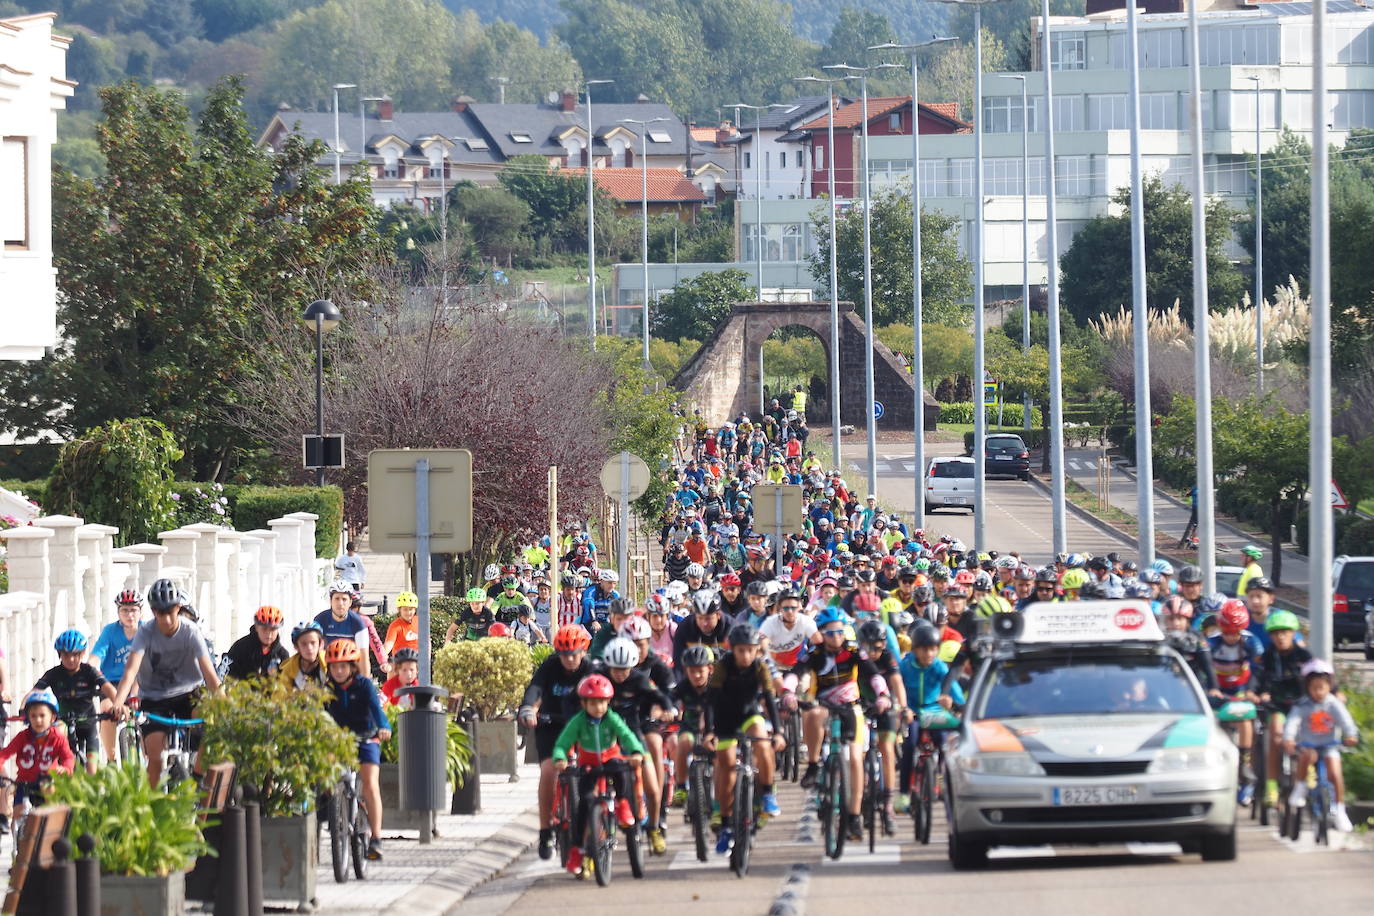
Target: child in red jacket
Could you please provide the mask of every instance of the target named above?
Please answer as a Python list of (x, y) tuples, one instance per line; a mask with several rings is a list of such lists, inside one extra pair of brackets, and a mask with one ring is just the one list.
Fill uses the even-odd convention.
[(73, 770), (75, 759), (64, 732), (53, 727), (58, 713), (58, 702), (51, 689), (43, 688), (30, 693), (24, 700), (23, 712), (28, 721), (28, 727), (19, 732), (0, 753), (0, 764), (11, 757), (17, 757), (17, 772), (15, 805), (20, 806), (27, 801), (35, 805), (42, 805), (41, 781), (53, 771), (69, 773)]

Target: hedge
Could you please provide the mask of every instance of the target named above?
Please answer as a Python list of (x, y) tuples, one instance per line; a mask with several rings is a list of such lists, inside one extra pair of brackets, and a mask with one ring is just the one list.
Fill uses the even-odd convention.
[[(974, 407), (971, 402), (952, 402), (941, 405), (937, 422), (949, 424), (971, 424), (975, 422)], [(1021, 427), (1023, 423), (1024, 405), (1010, 402), (1005, 404), (1002, 413), (1003, 426)], [(1038, 408), (1032, 407), (1032, 426), (1039, 427), (1043, 423), (1042, 411)], [(986, 423), (996, 423), (998, 414), (996, 407), (986, 407), (985, 412)]]
[[(1037, 449), (1043, 446), (1045, 439), (1045, 434), (1044, 430), (1037, 428), (1026, 430), (1018, 428), (1005, 428), (997, 429), (989, 427), (986, 431), (986, 436), (1012, 434), (1019, 436), (1029, 449)], [(966, 455), (972, 455), (974, 436), (974, 432), (964, 432), (964, 448)]]
[(338, 486), (323, 487), (303, 486), (268, 487), (264, 486), (247, 486), (240, 488), (232, 501), (231, 514), (236, 528), (244, 531), (268, 527), (268, 521), (296, 512), (309, 512), (319, 516), (316, 526), (316, 556), (333, 558), (337, 554), (339, 533), (343, 524), (343, 492)]
[[(1335, 512), (1334, 525), (1333, 555), (1365, 556), (1374, 554), (1374, 521), (1352, 513)], [(1308, 555), (1310, 530), (1308, 513), (1305, 509), (1298, 517), (1296, 522), (1298, 551), (1304, 555)]]

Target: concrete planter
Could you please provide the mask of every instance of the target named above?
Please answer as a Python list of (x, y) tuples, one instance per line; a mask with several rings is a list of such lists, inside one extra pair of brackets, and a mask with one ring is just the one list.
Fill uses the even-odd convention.
[(102, 874), (100, 879), (101, 913), (122, 916), (179, 916), (185, 910), (185, 875), (182, 871), (165, 876), (133, 876)]
[(1347, 813), (1353, 825), (1357, 827), (1374, 819), (1374, 801), (1358, 800), (1347, 801)]
[[(384, 818), (384, 832), (392, 830), (423, 830), (425, 820), (423, 811), (400, 808), (400, 765), (396, 763), (382, 763), (379, 768), (380, 788)], [(452, 795), (452, 785), (448, 784), (447, 794)], [(436, 809), (436, 814), (444, 812)]]
[(479, 772), (485, 774), (508, 774), (513, 777), (517, 775), (516, 724), (513, 720), (475, 721), (476, 748), (479, 762)]
[(261, 844), (263, 871), (263, 895), (265, 900), (294, 902), (303, 909), (314, 906), (316, 898), (316, 871), (318, 863), (318, 848), (316, 826), (317, 814), (313, 811), (302, 816), (280, 818), (261, 818)]

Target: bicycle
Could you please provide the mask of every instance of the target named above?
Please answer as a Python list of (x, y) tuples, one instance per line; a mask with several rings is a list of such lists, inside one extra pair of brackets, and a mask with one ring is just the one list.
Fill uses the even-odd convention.
[(697, 743), (693, 749), (688, 765), (687, 799), (685, 817), (692, 828), (697, 859), (703, 863), (709, 860), (710, 823), (712, 803), (712, 789), (714, 774), (714, 754)]
[(94, 749), (88, 742), (76, 740), (79, 727), (86, 724), (113, 719), (110, 713), (87, 714), (63, 713), (59, 717), (68, 737), (68, 744), (74, 755), (75, 767), (83, 770), (87, 768), (93, 749), (99, 761), (101, 747), (96, 733)]
[[(348, 879), (348, 865), (351, 854), (353, 872), (359, 881), (367, 878), (367, 860), (366, 855), (370, 834), (369, 820), (360, 799), (357, 767), (350, 767), (342, 775), (329, 799), (329, 812), (330, 848), (333, 873), (337, 883), (346, 883)], [(359, 738), (356, 743), (360, 745), (376, 740), (376, 731)]]
[(192, 777), (193, 752), (190, 748), (189, 732), (191, 728), (204, 724), (204, 718), (184, 719), (165, 717), (144, 711), (139, 714), (147, 721), (169, 726), (173, 729), (168, 736), (167, 744), (161, 755), (164, 786), (174, 787)]
[(864, 783), (861, 801), (861, 811), (864, 827), (868, 837), (869, 853), (876, 852), (876, 839), (880, 823), (879, 810), (883, 803), (884, 779), (875, 717), (867, 716), (867, 739), (863, 762), (863, 773)]
[[(594, 877), (599, 886), (608, 886), (612, 876), (612, 859), (616, 843), (617, 825), (615, 810), (615, 796), (610, 785), (609, 775), (627, 765), (619, 761), (611, 761), (587, 769), (586, 774), (596, 777), (595, 787), (584, 797), (582, 804), (588, 806), (584, 842), (584, 854), (593, 864)], [(636, 879), (644, 878), (644, 839), (639, 819), (623, 829), (631, 872)], [(639, 779), (636, 771), (630, 796), (637, 803), (639, 796)]]
[(558, 853), (560, 867), (566, 867), (569, 854), (575, 844), (572, 833), (575, 821), (578, 796), (576, 789), (578, 776), (580, 771), (575, 763), (570, 762), (568, 766), (558, 774), (555, 786), (555, 796), (552, 811), (550, 825), (554, 832), (555, 846)]
[[(1248, 721), (1257, 723), (1257, 711), (1254, 703), (1243, 699), (1228, 699), (1217, 708), (1216, 715), (1218, 722), (1235, 744), (1240, 723)], [(1245, 786), (1249, 785), (1250, 803), (1253, 808), (1254, 798), (1258, 792), (1262, 805), (1264, 784), (1257, 779), (1261, 768), (1254, 767), (1255, 747), (1264, 748), (1258, 740), (1252, 739), (1251, 757), (1252, 761), (1250, 777), (1246, 778), (1244, 760), (1238, 755), (1237, 768), (1238, 784), (1243, 794)], [(1259, 731), (1257, 724), (1253, 732), (1258, 735)], [(1263, 757), (1262, 751), (1258, 756)]]
[(785, 709), (781, 712), (781, 732), (786, 742), (786, 746), (778, 755), (777, 771), (779, 780), (797, 782), (800, 777), (800, 747), (802, 742), (800, 712), (796, 709), (789, 710)]
[(132, 713), (122, 721), (116, 723), (116, 759), (120, 766), (133, 760), (141, 766), (146, 764), (144, 757), (142, 740), (138, 727), (138, 696), (132, 696), (126, 702)]
[(917, 720), (911, 725), (918, 731), (915, 739), (917, 755), (913, 765), (911, 811), (916, 842), (927, 846), (930, 841), (934, 803), (941, 794), (938, 774), (944, 766), (943, 742), (935, 739), (933, 732), (951, 730), (959, 727), (960, 721), (958, 716), (944, 709), (919, 710)]
[[(1317, 751), (1317, 757), (1309, 773), (1309, 779), (1315, 778), (1315, 784), (1308, 794), (1306, 807), (1309, 811), (1312, 820), (1314, 842), (1319, 845), (1329, 845), (1329, 833), (1335, 801), (1335, 787), (1330, 780), (1327, 766), (1326, 753), (1331, 747), (1341, 747), (1338, 741), (1319, 745), (1304, 743), (1297, 745), (1301, 749), (1309, 748)], [(1296, 840), (1300, 838), (1303, 807), (1292, 807), (1291, 839)]]
[(817, 781), (818, 813), (822, 825), (825, 855), (837, 861), (843, 853), (846, 835), (845, 815), (847, 811), (847, 768), (845, 749), (842, 733), (841, 708), (825, 702), (825, 706), (829, 714), (823, 735), (821, 752), (822, 762)]
[(771, 742), (771, 737), (757, 737), (741, 733), (737, 737), (734, 789), (731, 822), (734, 833), (730, 854), (730, 867), (738, 877), (743, 878), (748, 873), (753, 836), (760, 826), (755, 804), (755, 788), (757, 772), (753, 762), (753, 744), (757, 742)]

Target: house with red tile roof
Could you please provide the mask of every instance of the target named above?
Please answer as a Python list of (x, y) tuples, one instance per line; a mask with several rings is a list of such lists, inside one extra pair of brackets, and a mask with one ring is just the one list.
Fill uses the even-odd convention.
[[(647, 199), (649, 214), (671, 213), (686, 222), (693, 222), (700, 209), (708, 200), (707, 195), (680, 171), (672, 168), (598, 168), (593, 171), (593, 180), (597, 187), (617, 202), (617, 213), (638, 217), (644, 196), (647, 171)], [(581, 176), (586, 173), (581, 169), (569, 169), (566, 174)]]

